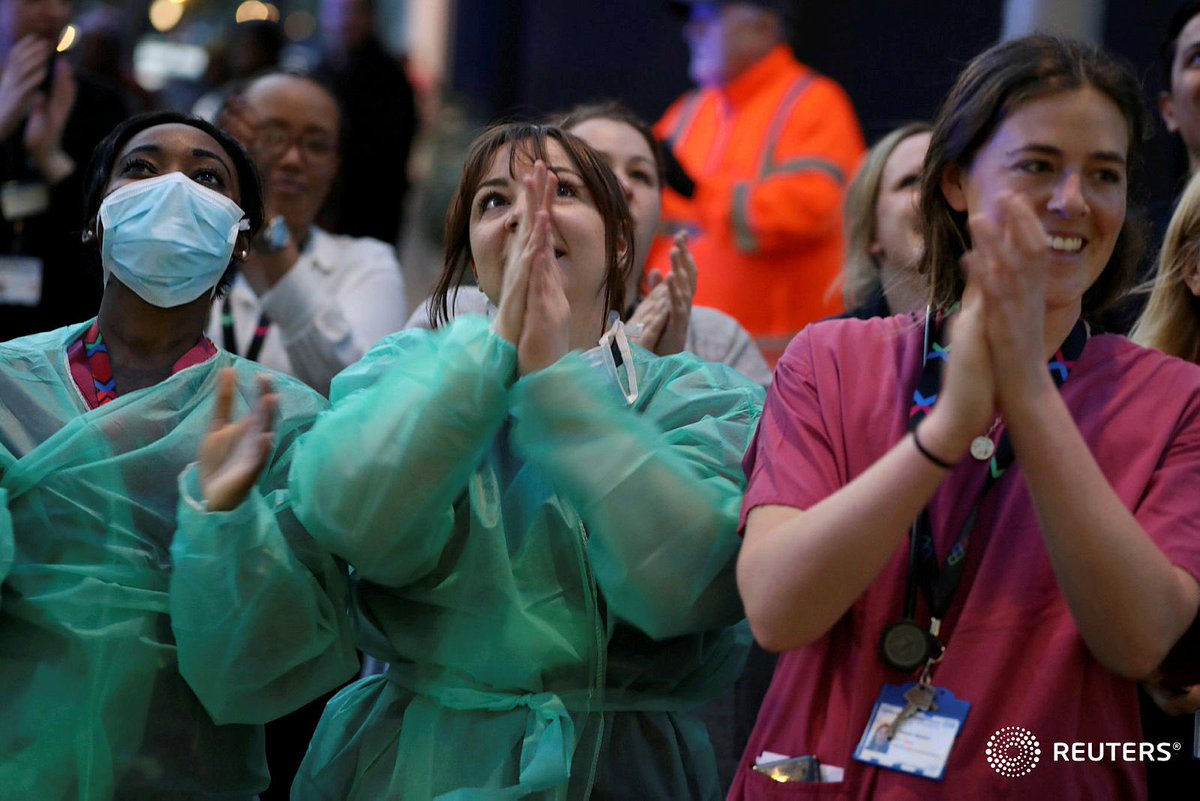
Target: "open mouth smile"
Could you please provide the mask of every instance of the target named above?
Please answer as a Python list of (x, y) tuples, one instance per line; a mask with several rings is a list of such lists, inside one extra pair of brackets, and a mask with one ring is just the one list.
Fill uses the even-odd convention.
[(1051, 249), (1056, 252), (1073, 253), (1079, 252), (1085, 244), (1085, 240), (1081, 237), (1069, 236), (1050, 236), (1049, 243)]

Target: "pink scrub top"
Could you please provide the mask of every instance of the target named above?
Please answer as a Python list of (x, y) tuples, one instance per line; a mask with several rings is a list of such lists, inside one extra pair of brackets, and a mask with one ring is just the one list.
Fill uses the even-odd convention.
[[(877, 653), (882, 629), (902, 615), (907, 572), (908, 537), (899, 538), (895, 554), (868, 589), (820, 641), (782, 655), (730, 793), (730, 799), (959, 799), (1138, 799), (1146, 796), (1143, 764), (1119, 759), (1080, 763), (1053, 760), (1053, 743), (1141, 741), (1136, 684), (1107, 671), (1090, 654), (1062, 597), (1044, 545), (1018, 459), (981, 504), (960, 586), (941, 629), (947, 651), (932, 680), (972, 704), (941, 783), (859, 763), (851, 757), (883, 685), (913, 678), (885, 667)], [(910, 316), (869, 320), (837, 320), (811, 326), (794, 339), (777, 368), (757, 436), (744, 462), (749, 480), (740, 523), (758, 505), (785, 505), (804, 510), (831, 494), (878, 460), (906, 434), (911, 399), (922, 360), (922, 325)], [(1092, 336), (1061, 393), (1109, 483), (1169, 560), (1200, 578), (1200, 368), (1109, 335)], [(968, 458), (946, 478), (929, 506), (940, 564), (982, 486), (986, 465)], [(1042, 743), (1041, 759), (1029, 775), (1010, 779), (995, 772), (984, 757), (989, 737), (1004, 726), (1024, 726)], [(764, 749), (789, 756), (816, 755), (823, 764), (845, 767), (845, 779), (839, 784), (780, 784), (750, 769)], [(928, 611), (921, 597), (916, 620), (928, 622)]]

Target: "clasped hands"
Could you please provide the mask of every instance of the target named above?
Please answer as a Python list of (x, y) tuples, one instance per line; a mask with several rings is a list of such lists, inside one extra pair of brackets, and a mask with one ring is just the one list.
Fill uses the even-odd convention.
[(564, 356), (570, 348), (571, 309), (565, 293), (565, 279), (556, 259), (552, 231), (553, 213), (552, 206), (558, 187), (557, 178), (539, 158), (530, 173), (523, 177), (520, 190), (524, 199), (515, 230), (508, 242), (497, 313), (492, 327), (500, 337), (517, 346), (519, 373), (526, 375), (549, 366)]
[(1007, 192), (997, 198), (992, 208), (972, 214), (969, 219), (972, 247), (962, 258), (965, 286), (960, 311), (950, 319), (950, 351), (937, 404), (922, 428), (922, 441), (939, 456), (952, 462), (961, 458), (973, 438), (985, 433), (998, 414), (1010, 425), (1025, 410), (1056, 389), (1046, 367), (1047, 294), (1052, 264), (1049, 237), (1027, 199)]

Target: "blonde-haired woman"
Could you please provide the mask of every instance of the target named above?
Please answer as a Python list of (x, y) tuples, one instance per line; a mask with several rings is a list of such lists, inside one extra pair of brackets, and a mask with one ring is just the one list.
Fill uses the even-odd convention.
[(912, 122), (889, 132), (870, 149), (847, 191), (844, 208), (844, 227), (847, 252), (842, 274), (842, 290), (848, 317), (864, 318), (890, 316), (924, 308), (929, 299), (926, 281), (918, 274), (917, 267), (922, 247), (919, 212), (917, 206), (922, 167), (929, 144), (931, 125), (926, 122)]
[[(1169, 222), (1157, 263), (1149, 300), (1129, 336), (1136, 343), (1200, 365), (1200, 182), (1193, 178), (1186, 187)], [(1151, 681), (1142, 685), (1159, 710), (1143, 700), (1141, 707), (1144, 741), (1190, 741), (1194, 725), (1200, 725), (1200, 685), (1177, 686), (1161, 681)], [(1189, 762), (1146, 766), (1150, 798), (1171, 797), (1167, 788), (1177, 786), (1179, 781), (1193, 781), (1200, 771), (1199, 763)], [(1193, 623), (1192, 639), (1200, 628), (1200, 623)]]
[(1158, 262), (1156, 275), (1147, 305), (1129, 337), (1138, 344), (1193, 362), (1200, 363), (1200, 184), (1194, 176), (1187, 186), (1169, 223)]

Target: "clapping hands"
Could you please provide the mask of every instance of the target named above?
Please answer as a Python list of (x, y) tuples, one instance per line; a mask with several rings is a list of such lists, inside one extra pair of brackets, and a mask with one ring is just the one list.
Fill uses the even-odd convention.
[(697, 278), (696, 264), (687, 246), (687, 234), (679, 231), (675, 236), (670, 255), (672, 268), (665, 278), (657, 271), (650, 273), (651, 290), (638, 306), (630, 320), (631, 325), (642, 324), (641, 333), (634, 340), (638, 345), (661, 356), (682, 352), (685, 348)]
[[(23, 141), (24, 148), (47, 181), (53, 185), (72, 171), (74, 166), (62, 150), (62, 139), (68, 118), (76, 100), (77, 88), (70, 65), (65, 59), (50, 60), (55, 43), (32, 34), (21, 39), (11, 50), (0, 78), (0, 140), (7, 139), (17, 131), (22, 122), (26, 120)], [(39, 88), (51, 69), (49, 92), (40, 92)]]
[(942, 452), (948, 455), (964, 452), (971, 438), (984, 432), (997, 413), (1005, 415), (1040, 382), (1048, 382), (1044, 338), (1048, 276), (1050, 271), (1047, 235), (1027, 199), (1009, 193), (999, 198), (992, 213), (975, 213), (969, 220), (973, 248), (961, 258), (966, 281), (960, 312), (955, 316), (950, 335), (952, 348), (938, 404), (950, 421), (950, 441)]
[(240, 505), (258, 480), (272, 451), (274, 438), (273, 428), (278, 396), (273, 393), (270, 379), (264, 375), (259, 376), (259, 400), (253, 411), (236, 422), (231, 420), (236, 374), (232, 368), (225, 368), (219, 374), (216, 404), (210, 429), (202, 441), (199, 452), (199, 472), (203, 495), (209, 511), (228, 511)]

